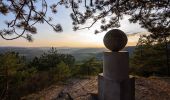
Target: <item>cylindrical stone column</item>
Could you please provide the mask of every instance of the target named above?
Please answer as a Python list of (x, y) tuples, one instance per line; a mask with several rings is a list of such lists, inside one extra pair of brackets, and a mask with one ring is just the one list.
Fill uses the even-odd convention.
[(129, 56), (128, 52), (125, 51), (121, 52), (104, 52), (104, 62), (103, 69), (104, 85), (104, 94), (103, 96), (104, 100), (130, 100), (128, 99), (123, 99), (124, 97), (128, 98), (128, 94), (127, 96), (124, 89), (129, 86), (126, 86), (129, 84), (123, 84), (125, 81), (129, 79), (129, 73), (128, 75), (129, 69), (129, 62), (128, 60)]
[(108, 79), (121, 80), (119, 81), (124, 80), (130, 78), (128, 77), (129, 73), (129, 62), (128, 57), (129, 59), (129, 53), (126, 51), (122, 51), (120, 52), (104, 52), (103, 71), (103, 76)]

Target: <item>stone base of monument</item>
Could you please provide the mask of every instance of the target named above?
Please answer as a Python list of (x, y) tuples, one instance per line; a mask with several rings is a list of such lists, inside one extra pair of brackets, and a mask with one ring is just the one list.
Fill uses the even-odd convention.
[(98, 79), (98, 91), (99, 95), (98, 96), (99, 100), (134, 100), (135, 98), (135, 80), (133, 77), (129, 77), (129, 53), (126, 51), (120, 51), (118, 52), (105, 52), (103, 53), (104, 58), (103, 67), (103, 73), (99, 74)]
[(129, 53), (126, 51), (119, 51), (122, 50), (124, 48), (127, 43), (127, 38), (126, 34), (122, 31), (118, 29), (113, 29), (106, 33), (103, 40), (104, 41), (104, 45), (111, 51), (109, 52), (104, 52), (103, 55), (103, 73), (98, 75), (98, 99), (101, 100), (134, 100), (135, 98), (135, 80), (133, 77), (129, 77)]
[(98, 75), (98, 100), (135, 100), (135, 78), (131, 76), (129, 76), (129, 79), (123, 80), (121, 81), (108, 79), (103, 76), (103, 73), (102, 73)]

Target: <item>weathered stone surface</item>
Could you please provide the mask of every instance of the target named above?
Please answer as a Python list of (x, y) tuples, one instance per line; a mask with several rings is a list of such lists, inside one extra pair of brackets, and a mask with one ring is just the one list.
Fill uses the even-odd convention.
[(98, 88), (99, 100), (134, 100), (135, 92), (135, 83), (134, 79), (130, 78), (129, 77), (129, 53), (126, 51), (123, 51), (119, 52), (104, 52), (103, 72), (103, 74), (99, 74), (98, 79)]
[(99, 74), (98, 77), (98, 96), (99, 100), (135, 100), (135, 78), (133, 77), (131, 77), (125, 80), (120, 81), (116, 80), (110, 80), (106, 78), (104, 78), (103, 74)]
[(119, 51), (125, 47), (127, 43), (128, 40), (126, 34), (122, 31), (118, 29), (112, 29), (114, 30), (110, 30), (110, 31), (105, 34), (107, 35), (105, 35), (103, 40), (104, 44), (106, 47), (107, 48), (112, 51)]
[(104, 52), (104, 56), (103, 69), (103, 74), (105, 78), (117, 80), (121, 80), (128, 79), (129, 69), (129, 55), (127, 51), (124, 51), (120, 52)]
[(103, 88), (104, 84), (104, 80), (103, 73), (102, 73), (98, 75), (98, 99), (100, 100), (104, 100), (104, 86)]

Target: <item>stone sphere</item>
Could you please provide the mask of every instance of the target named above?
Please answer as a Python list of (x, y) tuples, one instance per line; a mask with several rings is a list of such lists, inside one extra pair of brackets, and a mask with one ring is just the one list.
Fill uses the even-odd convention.
[(112, 51), (119, 51), (125, 47), (127, 43), (127, 39), (128, 41), (126, 34), (122, 31), (118, 29), (114, 29), (109, 31), (108, 31), (104, 37), (103, 41), (106, 48), (107, 48)]

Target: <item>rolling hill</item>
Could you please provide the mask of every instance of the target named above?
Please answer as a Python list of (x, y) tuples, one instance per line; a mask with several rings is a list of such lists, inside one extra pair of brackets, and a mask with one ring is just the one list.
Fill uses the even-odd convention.
[[(86, 60), (87, 59), (92, 57), (96, 57), (98, 60), (102, 60), (102, 59), (103, 54), (101, 53), (107, 50), (106, 48), (70, 48), (60, 47), (56, 47), (56, 48), (58, 51), (58, 53), (69, 54), (73, 55), (76, 59), (78, 61)], [(38, 57), (49, 50), (50, 50), (51, 47), (0, 47), (0, 53), (4, 53), (9, 51), (13, 51), (17, 52), (21, 55), (26, 57), (28, 61), (29, 60), (30, 60), (37, 56)], [(128, 51), (131, 57), (131, 55), (132, 55), (135, 48), (135, 46), (128, 46), (130, 47), (126, 47), (122, 50)]]

